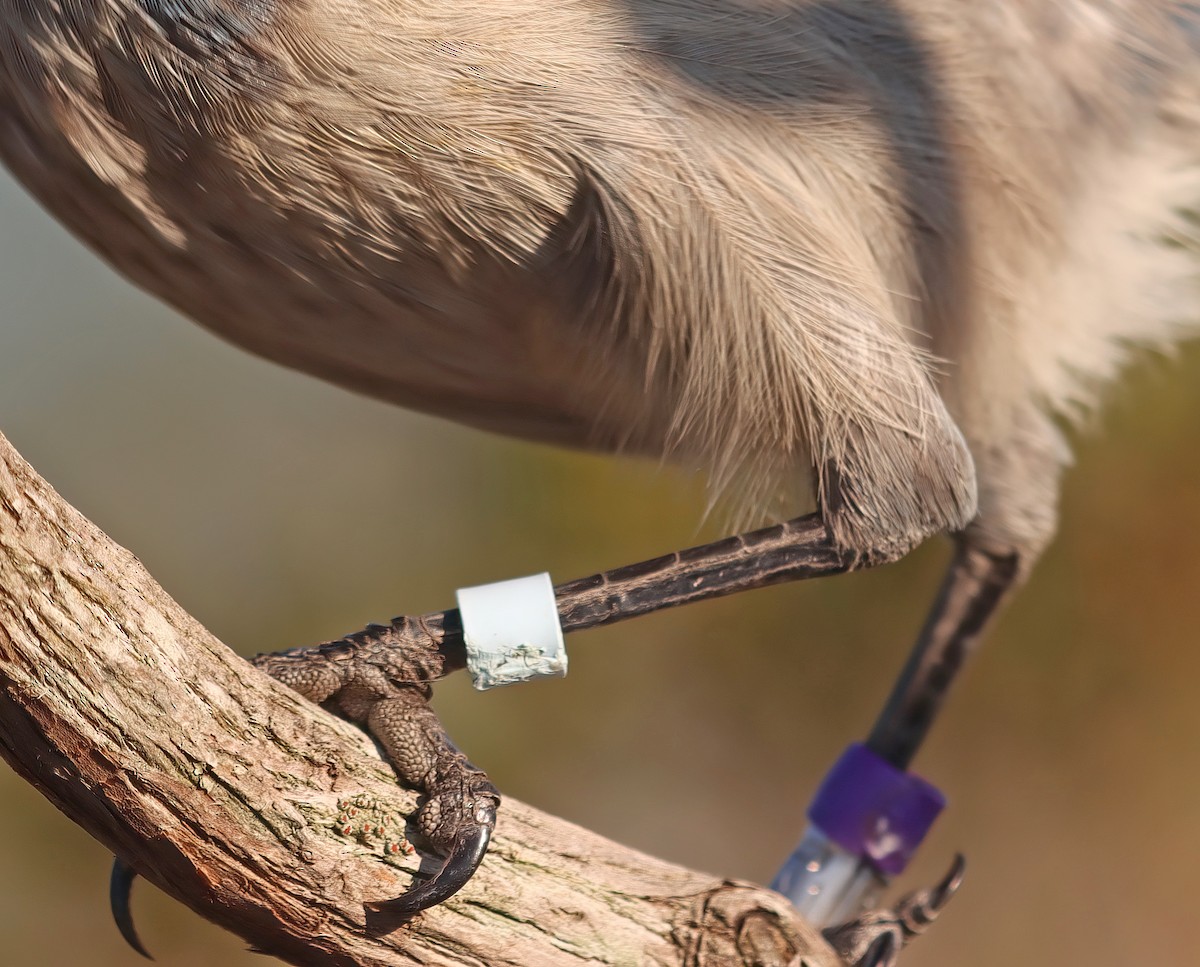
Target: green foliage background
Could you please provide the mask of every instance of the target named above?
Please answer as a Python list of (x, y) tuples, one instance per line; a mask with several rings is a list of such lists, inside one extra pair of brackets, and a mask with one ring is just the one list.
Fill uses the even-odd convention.
[[(137, 555), (180, 602), (242, 654), (329, 639), (373, 620), (449, 606), (454, 587), (547, 569), (560, 580), (636, 560), (716, 535), (702, 527), (703, 482), (670, 470), (505, 441), (354, 397), (233, 350), (125, 285), (56, 227), (11, 182), (0, 182), (0, 430), (70, 500)], [(1104, 431), (1083, 440), (1065, 492), (1063, 533), (953, 699), (918, 767), (947, 791), (953, 802), (904, 886), (921, 885), (938, 875), (956, 849), (968, 854), (968, 883), (945, 919), (905, 960), (907, 967), (1194, 963), (1195, 885), (1200, 854), (1200, 454), (1200, 351), (1141, 365), (1098, 422)], [(947, 548), (931, 545), (898, 566), (874, 573), (742, 596), (573, 637), (570, 679), (477, 696), (459, 679), (439, 687), (436, 702), (456, 739), (506, 792), (634, 846), (716, 874), (765, 881), (794, 842), (812, 786), (845, 743), (864, 733), (933, 593)], [(6, 965), (137, 964), (107, 920), (107, 853), (6, 770), (0, 776), (0, 936)], [(143, 884), (135, 899), (142, 935), (163, 965), (263, 964), (263, 958)]]

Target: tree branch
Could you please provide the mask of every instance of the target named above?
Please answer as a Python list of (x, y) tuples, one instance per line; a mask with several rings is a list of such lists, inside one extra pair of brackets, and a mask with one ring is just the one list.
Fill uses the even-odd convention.
[(574, 964), (838, 967), (836, 954), (775, 894), (753, 885), (720, 880), (640, 854), (510, 799), (505, 801), (491, 852), (473, 881), (457, 898), (407, 924), (380, 922), (363, 905), (404, 892), (422, 856), (405, 854), (398, 834), (415, 804), (362, 733), (288, 691), (227, 649), (168, 596), (134, 558), (70, 506), (0, 437), (0, 754), (62, 811), (166, 892), (259, 949), (299, 965), (570, 965)]

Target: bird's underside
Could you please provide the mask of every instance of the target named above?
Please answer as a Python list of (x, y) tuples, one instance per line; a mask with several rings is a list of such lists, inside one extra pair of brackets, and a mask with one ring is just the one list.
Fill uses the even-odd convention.
[[(958, 552), (916, 652), (868, 744), (904, 769), (957, 669), (1008, 591), (1025, 575), (1055, 528), (1058, 476), (1068, 457), (1054, 418), (1089, 402), (1132, 344), (1164, 345), (1197, 316), (1194, 212), (1200, 200), (1200, 10), (1189, 2), (871, 1), (603, 0), (461, 2), (236, 0), (87, 0), (63, 6), (0, 0), (0, 157), (48, 208), (120, 271), (213, 330), (257, 353), (364, 393), (501, 432), (576, 446), (670, 457), (704, 468), (733, 502), (760, 511), (799, 481), (815, 495), (816, 515), (556, 589), (565, 631), (719, 594), (893, 561), (933, 533), (958, 533)], [(444, 873), (396, 902), (412, 913), (461, 887), (483, 854), (499, 800), (495, 789), (448, 741), (425, 704), (430, 680), (463, 665), (453, 611), (376, 628), (323, 647), (256, 659), (261, 668), (374, 731), (403, 777), (429, 794), (416, 822), (430, 847), (450, 857)]]

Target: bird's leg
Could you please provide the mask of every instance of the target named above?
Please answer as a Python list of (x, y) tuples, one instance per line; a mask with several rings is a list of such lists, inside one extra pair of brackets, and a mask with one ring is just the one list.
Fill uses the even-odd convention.
[[(423, 790), (429, 798), (417, 817), (418, 827), (434, 847), (448, 857), (445, 867), (431, 880), (384, 906), (389, 912), (415, 913), (447, 898), (464, 885), (481, 860), (494, 823), (499, 796), (492, 784), (455, 749), (426, 703), (430, 682), (467, 665), (460, 613), (452, 610), (414, 618), (400, 617), (386, 626), (371, 626), (339, 641), (257, 657), (253, 664), (316, 703), (322, 703), (367, 727), (386, 749), (401, 778)], [(554, 590), (562, 630), (579, 630), (694, 601), (785, 581), (840, 572), (868, 563), (869, 556), (853, 555), (836, 548), (819, 516), (815, 515), (561, 585)]]
[(848, 550), (837, 545), (820, 514), (812, 514), (769, 527), (559, 585), (554, 589), (562, 628), (566, 632), (608, 624), (667, 608), (785, 582), (831, 575), (890, 562), (901, 556), (908, 548)]
[(986, 547), (968, 531), (958, 537), (957, 548), (935, 602), (905, 666), (867, 740), (867, 747), (898, 768), (907, 770), (956, 677), (990, 623), (1028, 569), (1032, 555)]
[[(336, 642), (256, 657), (253, 664), (315, 702), (323, 703), (367, 727), (383, 745), (403, 779), (421, 788), (430, 797), (417, 818), (421, 831), (448, 859), (445, 868), (430, 881), (387, 905), (388, 910), (414, 913), (448, 897), (465, 883), (482, 857), (500, 799), (495, 789), (452, 745), (426, 704), (430, 682), (467, 665), (460, 614), (454, 610), (413, 618), (397, 618), (388, 626), (372, 626)], [(564, 632), (583, 629), (682, 604), (785, 581), (837, 573), (884, 560), (884, 555), (851, 554), (836, 547), (819, 515), (811, 516), (575, 581), (554, 588), (556, 605)]]
[[(559, 585), (554, 590), (559, 621), (564, 633), (599, 626), (671, 607), (792, 580), (831, 575), (883, 563), (899, 556), (899, 552), (850, 552), (835, 545), (819, 515), (810, 516)], [(254, 664), (315, 702), (337, 705), (347, 689), (369, 688), (382, 699), (385, 686), (426, 688), (430, 682), (468, 665), (461, 620), (457, 609), (415, 617), (399, 617), (386, 626), (373, 625), (342, 639), (316, 646), (257, 656)], [(343, 707), (344, 713), (355, 719), (356, 714)]]
[[(958, 545), (937, 598), (907, 662), (865, 745), (897, 769), (906, 770), (913, 759), (956, 677), (1004, 601), (1027, 572), (1033, 553), (987, 547), (970, 531), (958, 535)], [(961, 884), (963, 864), (960, 856), (942, 882), (932, 889), (909, 896), (894, 909), (873, 911), (825, 931), (826, 937), (852, 967), (892, 967), (904, 945), (932, 922)]]

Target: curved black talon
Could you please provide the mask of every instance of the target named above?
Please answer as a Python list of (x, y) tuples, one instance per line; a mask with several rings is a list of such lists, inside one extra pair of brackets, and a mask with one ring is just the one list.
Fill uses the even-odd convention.
[(441, 903), (461, 890), (473, 876), (486, 854), (492, 831), (487, 825), (475, 827), (456, 836), (450, 849), (448, 858), (440, 870), (424, 883), (411, 889), (396, 899), (366, 904), (368, 908), (377, 912), (408, 917)]
[(901, 949), (933, 923), (960, 887), (964, 877), (966, 859), (958, 853), (948, 871), (936, 885), (928, 889), (918, 891), (902, 899), (895, 908), (870, 911), (849, 922), (826, 929), (823, 934), (845, 962), (853, 967), (892, 967), (897, 962)]
[(894, 932), (888, 932), (879, 936), (871, 945), (864, 956), (858, 962), (854, 967), (894, 967), (898, 959), (900, 948), (900, 944)]
[(131, 911), (130, 900), (132, 885), (137, 876), (137, 872), (119, 857), (114, 857), (110, 880), (110, 906), (113, 918), (121, 935), (129, 945), (138, 953), (149, 960), (153, 959), (141, 942), (134, 927)]
[(473, 766), (452, 742), (429, 704), (429, 682), (447, 670), (440, 653), (417, 647), (413, 663), (403, 657), (414, 649), (398, 646), (388, 629), (373, 629), (364, 636), (320, 647), (258, 657), (254, 664), (299, 693), (361, 725), (378, 741), (402, 781), (422, 791), (426, 801), (410, 819), (417, 832), (446, 861), (431, 878), (396, 899), (365, 904), (365, 909), (386, 919), (406, 919), (455, 895), (471, 879), (487, 851), (501, 796), (482, 771)]
[(939, 883), (929, 890), (926, 896), (917, 895), (913, 899), (911, 915), (914, 919), (920, 918), (927, 924), (933, 921), (959, 889), (963, 881), (965, 873), (965, 857), (961, 853), (956, 855), (947, 873)]

